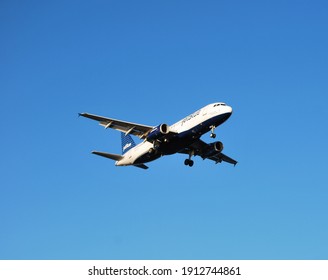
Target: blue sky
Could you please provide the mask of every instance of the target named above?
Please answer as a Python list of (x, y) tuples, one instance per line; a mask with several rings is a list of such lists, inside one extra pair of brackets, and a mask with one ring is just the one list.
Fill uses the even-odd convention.
[[(327, 1), (9, 1), (0, 2), (0, 112), (1, 132), (0, 259), (328, 259), (328, 206), (327, 143), (328, 62)], [(102, 129), (96, 122), (77, 117), (77, 113), (86, 111), (92, 113), (149, 125), (171, 124), (209, 103), (223, 101), (234, 107), (233, 117), (215, 131), (225, 147), (225, 153), (239, 161), (236, 167), (226, 164), (217, 165), (196, 157), (194, 168), (184, 167), (184, 155), (172, 155), (151, 163), (147, 171), (131, 167), (119, 168), (112, 161), (89, 154), (94, 149), (117, 153), (121, 152), (119, 132)], [(201, 138), (210, 143), (209, 134)]]

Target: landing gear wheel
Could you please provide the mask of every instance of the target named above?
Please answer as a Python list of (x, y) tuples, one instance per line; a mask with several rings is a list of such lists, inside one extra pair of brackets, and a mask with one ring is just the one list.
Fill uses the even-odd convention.
[(186, 159), (184, 162), (184, 163), (187, 167), (188, 164), (191, 168), (192, 167), (194, 163), (193, 160)]
[(211, 138), (216, 138), (216, 134), (212, 133), (210, 135)]

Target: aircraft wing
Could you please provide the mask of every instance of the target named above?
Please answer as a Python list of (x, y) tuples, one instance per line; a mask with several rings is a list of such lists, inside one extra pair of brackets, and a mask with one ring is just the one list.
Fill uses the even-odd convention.
[(209, 151), (213, 151), (210, 149), (213, 149), (211, 145), (212, 144), (208, 144), (203, 141), (199, 139), (188, 147), (179, 152), (179, 153), (188, 154), (191, 152), (189, 151), (194, 151), (194, 155), (198, 155), (204, 159), (209, 159), (215, 161), (215, 163), (219, 163), (223, 161), (236, 165), (238, 162), (235, 160), (227, 156), (221, 152), (213, 153), (209, 153)]
[(128, 134), (132, 134), (142, 139), (146, 137), (146, 136), (153, 128), (153, 126), (149, 126), (140, 124), (133, 123), (120, 120), (113, 119), (105, 117), (94, 115), (87, 113), (80, 113), (79, 116), (81, 116), (98, 121), (100, 125), (105, 127), (106, 129), (109, 128), (115, 129), (124, 133)]

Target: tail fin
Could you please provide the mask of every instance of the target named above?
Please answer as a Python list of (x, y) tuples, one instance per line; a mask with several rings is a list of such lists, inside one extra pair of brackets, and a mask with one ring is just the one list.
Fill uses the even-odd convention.
[(126, 136), (126, 134), (122, 132), (121, 134), (122, 148), (122, 154), (124, 154), (132, 148), (136, 146), (135, 142), (134, 141), (130, 135), (128, 133)]

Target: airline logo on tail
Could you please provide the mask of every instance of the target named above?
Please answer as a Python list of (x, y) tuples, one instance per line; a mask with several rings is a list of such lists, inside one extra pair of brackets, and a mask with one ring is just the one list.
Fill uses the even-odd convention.
[(122, 152), (123, 154), (130, 150), (131, 149), (136, 146), (136, 145), (132, 138), (129, 134), (127, 136), (126, 134), (122, 132), (121, 134), (122, 146)]
[(123, 153), (127, 148), (131, 147), (131, 143), (127, 143), (123, 148)]

